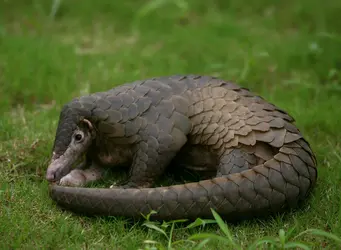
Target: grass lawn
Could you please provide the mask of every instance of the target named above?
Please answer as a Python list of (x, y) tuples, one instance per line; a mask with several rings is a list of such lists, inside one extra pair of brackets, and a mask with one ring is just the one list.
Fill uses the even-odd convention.
[[(336, 249), (341, 247), (340, 242), (313, 234), (307, 234), (294, 238), (298, 234), (308, 229), (315, 228), (341, 237), (341, 135), (340, 131), (341, 123), (341, 34), (340, 21), (341, 1), (296, 0), (280, 1), (261, 0), (257, 1), (219, 0), (204, 1), (192, 0), (165, 1), (156, 0), (150, 1), (134, 0), (118, 1), (104, 0), (100, 1), (76, 0), (62, 1), (52, 9), (52, 1), (34, 0), (0, 0), (0, 239), (0, 249), (148, 249), (145, 240), (158, 241), (167, 249), (167, 239), (162, 233), (144, 226), (142, 222), (133, 223), (121, 218), (88, 218), (61, 211), (49, 198), (44, 177), (52, 146), (61, 105), (77, 96), (108, 89), (122, 83), (150, 77), (177, 74), (201, 74), (218, 76), (227, 80), (232, 80), (251, 89), (287, 111), (296, 118), (298, 126), (310, 143), (318, 159), (318, 184), (307, 204), (296, 211), (262, 220), (245, 221), (235, 224), (228, 224), (231, 235), (243, 250), (254, 242), (266, 236), (279, 238), (278, 233), (281, 228), (287, 233), (293, 228), (291, 241), (303, 241), (313, 249)], [(212, 233), (216, 235), (225, 235), (216, 224), (188, 229), (185, 224), (176, 224), (171, 241), (184, 240), (197, 233)], [(210, 249), (238, 249), (227, 241), (211, 240), (203, 248)], [(177, 249), (191, 248), (196, 245), (186, 241), (173, 247)]]

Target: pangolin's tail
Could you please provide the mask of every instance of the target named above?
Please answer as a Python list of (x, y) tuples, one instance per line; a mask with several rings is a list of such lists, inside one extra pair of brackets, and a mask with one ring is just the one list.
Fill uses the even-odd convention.
[(223, 177), (219, 177), (203, 181), (165, 187), (134, 189), (128, 189), (82, 188), (66, 187), (54, 185), (50, 187), (50, 195), (59, 205), (72, 211), (90, 215), (101, 215), (139, 217), (143, 214), (147, 215), (152, 209), (158, 212), (150, 217), (161, 220), (174, 219), (183, 219), (208, 218), (212, 217), (211, 208), (227, 219), (237, 219), (245, 217), (252, 217), (282, 211), (289, 207), (296, 207), (298, 203), (306, 198), (315, 184), (317, 176), (316, 159), (307, 142), (302, 138), (293, 142), (284, 144), (273, 158), (260, 165), (248, 170)]

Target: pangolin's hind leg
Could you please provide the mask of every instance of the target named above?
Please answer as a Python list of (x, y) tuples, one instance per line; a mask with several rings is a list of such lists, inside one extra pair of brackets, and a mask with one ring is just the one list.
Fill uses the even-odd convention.
[(220, 162), (218, 166), (217, 173), (217, 177), (225, 176), (231, 174), (235, 173), (239, 173), (252, 168), (258, 165), (262, 164), (268, 160), (272, 159), (279, 150), (267, 144), (262, 142), (258, 142), (253, 146), (248, 146), (244, 145), (236, 148), (231, 149), (227, 149), (224, 154), (220, 157)]
[(230, 174), (239, 173), (246, 170), (250, 169), (258, 163), (258, 159), (257, 156), (252, 153), (246, 151), (241, 148), (234, 148), (236, 149), (229, 150), (220, 158), (220, 162), (217, 169), (217, 177), (226, 176)]

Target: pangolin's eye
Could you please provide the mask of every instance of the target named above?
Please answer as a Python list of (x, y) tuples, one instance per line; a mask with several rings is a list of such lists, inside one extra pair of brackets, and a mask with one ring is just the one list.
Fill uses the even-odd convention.
[(78, 141), (82, 140), (83, 137), (82, 134), (78, 133), (75, 135), (75, 140)]

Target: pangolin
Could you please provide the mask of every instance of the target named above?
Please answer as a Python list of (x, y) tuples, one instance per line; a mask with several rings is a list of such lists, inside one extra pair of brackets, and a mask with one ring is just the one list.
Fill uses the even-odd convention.
[[(317, 161), (310, 146), (294, 123), (294, 118), (284, 111), (249, 90), (234, 83), (210, 76), (188, 75), (174, 75), (152, 78), (123, 84), (104, 92), (99, 92), (73, 99), (62, 108), (56, 133), (51, 160), (46, 173), (46, 178), (50, 183), (50, 196), (60, 206), (75, 212), (92, 215), (103, 215), (137, 217), (148, 214), (152, 210), (158, 212), (150, 217), (162, 220), (173, 219), (212, 218), (211, 208), (226, 219), (239, 219), (271, 214), (295, 207), (308, 196), (315, 185), (317, 177)], [(214, 171), (214, 176), (195, 182), (159, 187), (152, 187), (168, 168), (175, 165), (196, 170), (207, 170)], [(104, 169), (121, 165), (129, 167), (129, 176), (125, 182), (111, 188), (89, 188), (84, 185), (102, 178)]]

